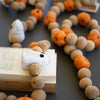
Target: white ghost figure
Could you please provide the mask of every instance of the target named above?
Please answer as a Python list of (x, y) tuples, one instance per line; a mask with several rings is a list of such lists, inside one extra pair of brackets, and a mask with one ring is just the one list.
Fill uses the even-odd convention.
[(0, 0), (1, 3), (6, 7), (7, 7), (9, 6), (5, 4), (5, 0)]
[(42, 66), (42, 67), (48, 65), (48, 64), (50, 61), (48, 56), (47, 55), (47, 54), (42, 53), (28, 49), (24, 49), (23, 54), (23, 69), (27, 70), (29, 65), (35, 63), (41, 64), (39, 65)]
[(9, 34), (9, 42), (11, 42), (11, 36), (15, 34), (21, 35), (20, 36), (23, 42), (24, 38), (25, 40), (24, 28), (22, 22), (18, 19), (14, 21), (11, 26)]

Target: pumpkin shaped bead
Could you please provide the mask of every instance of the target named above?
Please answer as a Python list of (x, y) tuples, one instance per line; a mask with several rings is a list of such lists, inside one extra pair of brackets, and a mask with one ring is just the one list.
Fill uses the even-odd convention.
[(78, 72), (78, 76), (80, 79), (88, 77), (86, 78), (89, 78), (91, 77), (91, 71), (89, 69), (85, 68), (81, 68)]
[(15, 0), (4, 0), (5, 4), (7, 5), (11, 5), (11, 3)]
[(64, 4), (66, 11), (73, 11), (75, 7), (75, 2), (72, 0), (65, 0), (64, 3)]
[(98, 29), (96, 30), (100, 31), (100, 25), (94, 25), (93, 24), (92, 29)]
[(44, 20), (44, 24), (47, 26), (52, 22), (56, 22), (56, 16), (53, 16), (55, 15), (48, 13), (50, 14), (47, 14)]
[(64, 47), (64, 52), (68, 55), (74, 50), (77, 48), (73, 45), (67, 45), (67, 43)]
[(39, 2), (36, 4), (36, 8), (43, 10), (45, 9), (45, 4), (43, 2)]
[(90, 67), (90, 63), (88, 59), (85, 57), (81, 55), (77, 56), (76, 56), (74, 60), (74, 64), (77, 69), (85, 68), (89, 68)]
[(43, 52), (42, 48), (38, 47), (40, 46), (36, 46), (32, 48), (32, 50), (40, 52)]
[(89, 40), (87, 40), (87, 44), (85, 48), (86, 51), (93, 51), (95, 48), (95, 43), (93, 41)]
[(21, 11), (25, 10), (26, 6), (27, 5), (23, 2), (19, 2), (19, 11)]
[(95, 47), (96, 47), (100, 46), (100, 35), (98, 33), (94, 32), (95, 33), (89, 34), (88, 33), (87, 40), (91, 40), (95, 43)]
[(70, 28), (70, 25), (66, 24), (62, 24), (61, 27), (61, 29), (66, 28)]
[(79, 13), (77, 17), (78, 19), (79, 24), (83, 26), (87, 26), (85, 25), (89, 24), (90, 20), (91, 19), (89, 14), (85, 12), (81, 12), (83, 13)]
[(40, 9), (37, 8), (31, 11), (31, 16), (32, 16), (36, 17), (37, 21), (41, 21), (43, 17), (43, 11)]
[(36, 24), (37, 23), (37, 19), (33, 16), (29, 16), (27, 19), (27, 20), (31, 20), (32, 21)]
[(63, 3), (61, 2), (59, 2), (55, 5), (58, 6), (60, 8), (60, 12), (63, 12), (65, 9), (65, 7)]
[(52, 14), (57, 17), (57, 15), (55, 11), (48, 11), (47, 14)]
[(0, 92), (0, 100), (4, 100), (8, 97), (7, 96), (4, 92)]
[(88, 33), (91, 34), (95, 32), (99, 34), (100, 33), (97, 29), (93, 29)]
[(75, 0), (75, 5), (76, 9), (80, 10), (82, 7), (83, 6), (80, 0)]
[(66, 18), (63, 22), (63, 24), (67, 24), (71, 27), (72, 27), (72, 23), (71, 20), (67, 19)]
[(92, 28), (93, 25), (98, 25), (98, 21), (95, 19), (91, 19), (89, 23), (89, 26)]
[(45, 82), (42, 77), (38, 76), (34, 77), (33, 76), (31, 84), (34, 89), (41, 89), (45, 86)]
[(38, 42), (32, 42), (29, 46), (28, 48), (32, 48), (36, 46), (37, 46)]
[(31, 97), (35, 100), (46, 100), (46, 94), (44, 90), (36, 90), (32, 92)]
[(77, 41), (77, 35), (74, 33), (69, 33), (71, 34), (67, 34), (66, 39), (66, 43), (70, 45), (74, 45)]
[(19, 43), (13, 43), (11, 47), (14, 48), (22, 48), (22, 45)]
[(55, 28), (51, 30), (51, 35), (53, 35), (54, 31), (59, 30), (61, 30), (59, 28)]
[(88, 86), (85, 90), (85, 94), (87, 98), (91, 99), (95, 99), (99, 96), (100, 92), (98, 88), (97, 87), (92, 85), (93, 86)]
[(77, 25), (78, 23), (78, 21), (77, 16), (73, 15), (72, 14), (69, 18), (70, 21), (71, 19), (72, 25)]
[(35, 100), (33, 98), (25, 97), (21, 97), (16, 100)]
[(15, 0), (18, 2), (22, 2), (26, 4), (28, 1), (29, 0)]
[(83, 55), (82, 51), (77, 49), (76, 49), (72, 51), (70, 57), (71, 55), (71, 59), (74, 60), (77, 56), (82, 55)]
[(55, 28), (59, 28), (59, 24), (57, 22), (53, 22), (49, 24), (48, 27), (49, 30), (53, 30)]
[(52, 35), (52, 38), (53, 42), (59, 46), (62, 46), (66, 44), (65, 37), (66, 39), (66, 35), (63, 31), (59, 30), (55, 30)]
[(47, 0), (36, 0), (37, 4), (39, 2), (43, 2), (46, 6), (47, 4)]
[(17, 97), (13, 95), (9, 95), (5, 100), (17, 100)]
[(36, 76), (40, 74), (41, 70), (41, 66), (38, 64), (31, 64), (29, 67), (29, 71), (31, 75)]
[(11, 7), (12, 10), (17, 11), (19, 10), (19, 3), (15, 1), (13, 2), (12, 2), (10, 7)]
[(25, 33), (27, 31), (28, 27), (26, 22), (22, 21), (23, 26)]

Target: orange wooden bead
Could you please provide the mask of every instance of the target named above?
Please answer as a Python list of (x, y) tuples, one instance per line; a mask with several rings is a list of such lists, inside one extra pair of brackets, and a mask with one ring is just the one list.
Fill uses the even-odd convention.
[(62, 46), (66, 44), (65, 37), (66, 39), (66, 35), (63, 31), (59, 30), (55, 30), (53, 33), (52, 38), (53, 42), (59, 46)]
[(33, 98), (25, 97), (21, 97), (16, 100), (35, 100)]
[(66, 0), (65, 2), (64, 0), (64, 5), (66, 10), (69, 11), (73, 11), (75, 7), (75, 2), (72, 0)]
[(44, 20), (44, 24), (47, 26), (52, 22), (56, 22), (56, 16), (52, 15), (54, 14), (48, 13), (45, 18)]
[(36, 46), (37, 46), (38, 42), (32, 42), (29, 46), (28, 48), (32, 48)]
[(88, 59), (85, 57), (80, 55), (78, 56), (74, 59), (74, 64), (77, 69), (85, 68), (89, 68), (90, 67), (90, 63)]
[(24, 2), (25, 4), (29, 1), (27, 0), (15, 0), (18, 2)]
[(91, 40), (95, 43), (95, 47), (96, 47), (100, 46), (100, 35), (96, 32), (91, 33), (93, 34), (88, 34), (87, 39), (87, 40)]
[(88, 13), (84, 12), (80, 13), (79, 13), (77, 17), (78, 17), (78, 21), (80, 25), (85, 26), (88, 24), (89, 24), (89, 23), (91, 19), (90, 15)]
[(31, 16), (37, 17), (35, 18), (39, 21), (41, 21), (43, 17), (43, 11), (40, 9), (37, 8), (31, 11)]

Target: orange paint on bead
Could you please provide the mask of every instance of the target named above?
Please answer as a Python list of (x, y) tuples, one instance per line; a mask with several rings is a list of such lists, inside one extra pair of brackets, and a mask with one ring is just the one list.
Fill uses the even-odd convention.
[(21, 97), (16, 100), (35, 100), (33, 98), (25, 97)]
[(25, 4), (29, 1), (27, 0), (15, 0), (18, 2), (24, 2)]
[(36, 46), (37, 46), (38, 42), (32, 42), (29, 46), (28, 48), (32, 48)]

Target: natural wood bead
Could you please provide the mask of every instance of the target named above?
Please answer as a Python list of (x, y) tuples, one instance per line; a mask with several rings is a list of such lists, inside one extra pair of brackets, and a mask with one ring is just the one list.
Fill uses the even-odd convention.
[(44, 52), (41, 50), (43, 49), (38, 46), (36, 46), (32, 48), (32, 50), (40, 52)]
[(66, 28), (71, 28), (69, 24), (62, 24), (61, 29)]
[(72, 27), (72, 23), (71, 20), (67, 19), (66, 18), (63, 22), (63, 24), (67, 24), (71, 27)]
[(39, 2), (43, 2), (46, 6), (47, 4), (47, 0), (36, 0), (37, 4)]
[(93, 5), (98, 2), (96, 1), (98, 0), (90, 0), (89, 5)]
[(31, 20), (32, 21), (36, 24), (37, 23), (37, 19), (33, 16), (29, 16), (27, 19), (27, 20)]
[(100, 33), (97, 29), (93, 29), (88, 33), (91, 34), (95, 32), (99, 34)]
[(65, 45), (64, 48), (64, 52), (68, 55), (74, 50), (77, 48), (73, 45)]
[(4, 100), (8, 97), (7, 96), (4, 92), (0, 92), (0, 100)]
[(86, 78), (89, 78), (91, 77), (91, 71), (89, 69), (85, 68), (81, 68), (78, 72), (78, 76), (80, 79), (88, 77)]
[(5, 0), (5, 4), (7, 5), (11, 5), (11, 3), (15, 0)]
[(17, 11), (19, 10), (19, 3), (15, 1), (13, 2), (12, 2), (10, 7), (11, 7), (12, 10)]
[(43, 10), (45, 9), (45, 4), (43, 2), (39, 2), (36, 4), (36, 8)]
[(48, 11), (47, 14), (52, 14), (57, 17), (57, 15), (55, 11)]
[(11, 47), (14, 48), (22, 48), (22, 45), (19, 43), (13, 43)]
[(69, 18), (70, 21), (71, 19), (72, 25), (77, 25), (78, 23), (78, 21), (77, 16), (73, 15), (72, 14)]
[(82, 51), (77, 49), (75, 51), (74, 49), (71, 53), (71, 59), (74, 60), (76, 56), (83, 55)]
[(19, 11), (21, 11), (25, 10), (26, 6), (27, 5), (23, 2), (19, 2)]
[(5, 100), (17, 100), (17, 97), (13, 95), (9, 95)]
[(27, 31), (28, 27), (26, 22), (22, 21), (23, 26), (25, 33)]
[(49, 30), (53, 30), (55, 28), (59, 28), (59, 24), (57, 22), (53, 22), (49, 24), (48, 27)]
[(59, 2), (55, 5), (59, 7), (61, 12), (63, 12), (65, 9), (65, 7), (63, 3), (61, 2)]
[(95, 43), (93, 41), (89, 40), (87, 40), (87, 44), (85, 48), (86, 51), (93, 51), (95, 48)]
[(52, 35), (54, 31), (59, 30), (61, 30), (59, 28), (55, 28), (51, 30), (51, 35)]
[(36, 0), (28, 0), (28, 4), (31, 4), (29, 5), (34, 6), (36, 4)]
[(38, 64), (31, 64), (29, 67), (29, 71), (31, 75), (36, 76), (40, 74), (41, 72), (41, 66)]
[(88, 86), (92, 85), (92, 80), (91, 82), (90, 78), (82, 78), (79, 82), (79, 86), (83, 89), (84, 89)]
[(46, 94), (44, 90), (36, 90), (32, 92), (31, 97), (32, 98), (35, 100), (46, 100)]
[(97, 29), (100, 33), (100, 25), (94, 25), (93, 24), (92, 29)]
[(90, 1), (91, 0), (81, 0), (82, 4), (85, 5), (89, 5)]
[(34, 89), (41, 89), (45, 86), (45, 82), (42, 77), (38, 76), (34, 77), (33, 76), (31, 84)]
[(50, 11), (54, 11), (56, 14), (57, 15), (61, 14), (60, 13), (60, 8), (57, 6), (52, 6), (50, 9)]
[(91, 99), (95, 99), (99, 96), (100, 92), (98, 88), (97, 87), (92, 85), (93, 86), (88, 86), (85, 90), (85, 94), (87, 98)]
[(19, 36), (21, 35), (15, 34), (11, 36), (11, 43), (21, 43), (22, 42), (22, 38)]
[(91, 19), (89, 23), (89, 25), (92, 29), (92, 26), (97, 25), (98, 25), (98, 21), (95, 19)]
[(66, 43), (70, 45), (74, 45), (77, 41), (77, 35), (73, 33), (71, 33), (67, 35), (66, 38)]
[(78, 38), (76, 43), (76, 47), (79, 49), (84, 49), (86, 47), (87, 43), (87, 39), (85, 37), (81, 36), (79, 37)]
[(76, 9), (80, 10), (82, 7), (83, 6), (81, 2), (79, 1), (81, 0), (75, 0), (75, 3)]

